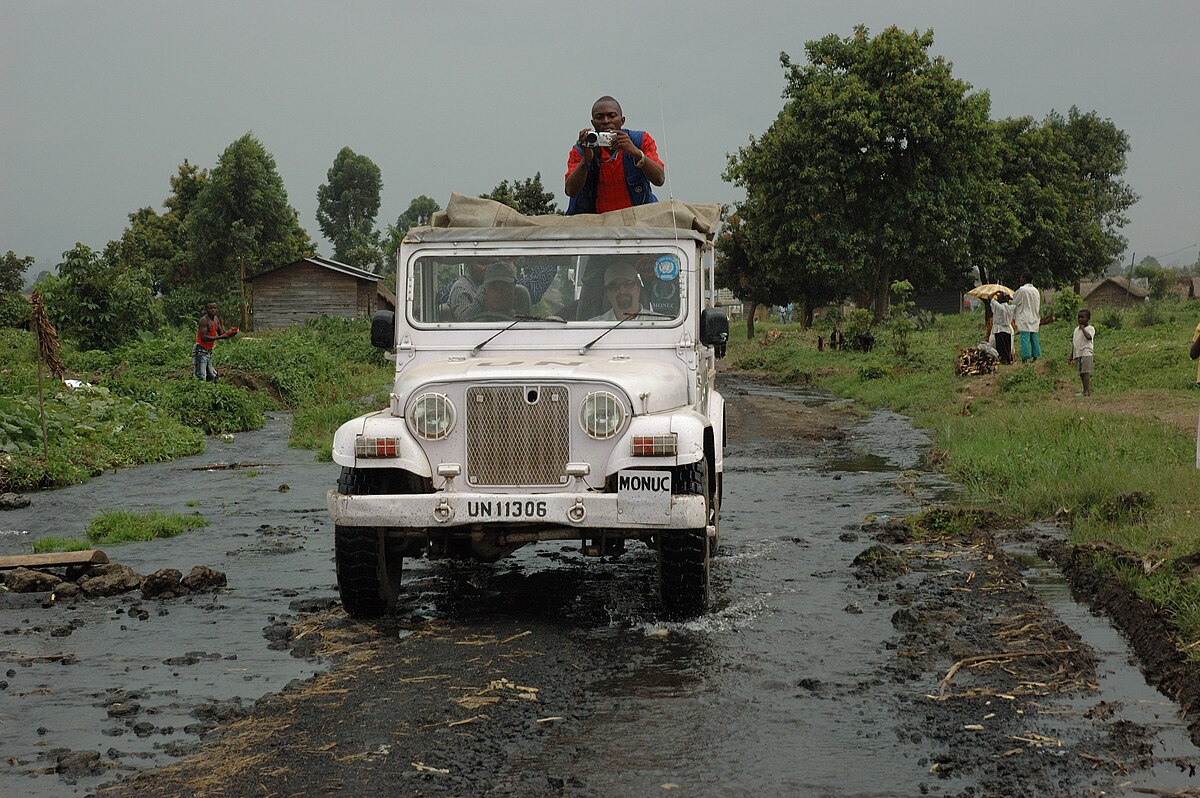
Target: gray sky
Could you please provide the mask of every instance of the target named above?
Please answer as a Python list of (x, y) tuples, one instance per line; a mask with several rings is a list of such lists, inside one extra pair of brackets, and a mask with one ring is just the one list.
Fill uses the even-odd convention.
[(1126, 179), (1141, 196), (1124, 231), (1138, 260), (1149, 253), (1168, 263), (1193, 263), (1200, 243), (1200, 11), (1194, 1), (1020, 0), (1013, 2), (855, 0), (823, 4), (713, 0), (581, 3), (514, 0), (419, 2), (231, 2), (0, 0), (0, 250), (36, 256), (35, 271), (52, 267), (77, 240), (97, 249), (121, 234), (129, 213), (148, 204), (161, 212), (171, 176), (184, 159), (210, 169), (228, 145), (249, 130), (273, 153), (293, 206), (325, 256), (332, 251), (315, 224), (316, 191), (343, 145), (370, 157), (382, 170), (384, 186), (379, 228), (396, 219), (413, 197), (425, 193), (444, 205), (453, 191), (479, 195), (506, 178), (523, 179), (539, 172), (560, 203), (567, 153), (597, 96), (610, 93), (620, 99), (630, 127), (651, 131), (668, 165), (671, 195), (692, 202), (735, 202), (740, 193), (721, 179), (727, 155), (767, 128), (782, 106), (780, 50), (802, 62), (804, 42), (866, 24), (874, 35), (889, 25), (935, 32), (934, 53), (954, 62), (954, 75), (991, 94), (993, 117), (1035, 116), (1075, 106), (1111, 119), (1132, 138)]

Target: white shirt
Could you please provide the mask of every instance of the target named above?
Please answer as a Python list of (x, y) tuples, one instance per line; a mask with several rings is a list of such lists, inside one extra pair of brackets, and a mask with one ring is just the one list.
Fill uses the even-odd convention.
[(992, 329), (993, 333), (1006, 333), (1012, 336), (1013, 307), (1008, 303), (1001, 303), (995, 300), (991, 300), (991, 304), (993, 313), (993, 320)]
[(1026, 283), (1016, 291), (1012, 303), (1018, 332), (1038, 332), (1040, 325), (1040, 292), (1030, 283)]
[(1093, 326), (1088, 325), (1083, 328), (1076, 326), (1073, 332), (1072, 355), (1072, 359), (1093, 356), (1093, 345), (1095, 330)]

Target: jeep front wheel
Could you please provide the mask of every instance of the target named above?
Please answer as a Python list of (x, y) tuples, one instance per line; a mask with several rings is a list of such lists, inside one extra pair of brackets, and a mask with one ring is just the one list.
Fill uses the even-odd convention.
[[(376, 527), (335, 526), (335, 560), (338, 588), (343, 606), (350, 616), (357, 619), (372, 619), (393, 613), (398, 598), (402, 567), (402, 559), (398, 541), (389, 543), (384, 529)], [(381, 494), (388, 491), (386, 482), (390, 475), (382, 470), (343, 468), (338, 481), (338, 491), (347, 495)]]
[[(671, 619), (686, 619), (702, 614), (708, 609), (710, 573), (710, 548), (706, 527), (696, 529), (678, 530), (658, 535), (659, 554), (660, 597), (664, 615)], [(712, 505), (708, 484), (707, 461), (702, 461), (672, 469), (672, 492), (678, 495), (699, 495), (705, 498), (706, 518)]]

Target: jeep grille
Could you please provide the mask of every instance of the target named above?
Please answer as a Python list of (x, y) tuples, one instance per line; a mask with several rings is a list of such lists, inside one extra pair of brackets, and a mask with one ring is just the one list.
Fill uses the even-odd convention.
[(470, 485), (491, 486), (542, 486), (563, 484), (567, 479), (564, 472), (569, 458), (569, 395), (565, 386), (559, 385), (521, 386), (490, 386), (469, 388), (466, 396), (467, 480)]

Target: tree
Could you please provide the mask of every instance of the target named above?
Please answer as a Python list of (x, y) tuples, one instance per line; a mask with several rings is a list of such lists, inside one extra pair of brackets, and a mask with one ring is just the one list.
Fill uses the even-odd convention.
[(523, 181), (516, 180), (510, 181), (504, 180), (488, 193), (481, 195), (482, 198), (495, 200), (514, 208), (524, 215), (553, 215), (558, 213), (554, 192), (545, 191), (539, 171), (533, 178), (527, 178)]
[(745, 303), (745, 314), (748, 338), (754, 338), (754, 316), (758, 304), (780, 304), (787, 301), (784, 286), (778, 279), (778, 271), (769, 267), (768, 261), (756, 248), (751, 230), (739, 213), (734, 213), (726, 221), (716, 243), (716, 281), (718, 285), (729, 289)]
[(140, 330), (151, 330), (160, 326), (161, 318), (148, 273), (143, 270), (127, 268), (79, 243), (73, 249), (63, 253), (63, 260), (58, 266), (58, 276), (41, 281), (49, 314), (60, 331), (76, 339), (82, 348), (110, 350), (135, 337)]
[(382, 264), (382, 253), (375, 221), (380, 205), (382, 182), (380, 169), (368, 156), (356, 154), (350, 147), (342, 147), (327, 174), (328, 183), (321, 185), (317, 193), (318, 206), (316, 218), (322, 232), (334, 245), (334, 259), (361, 268), (377, 271)]
[(442, 209), (436, 201), (425, 195), (420, 195), (410, 201), (408, 208), (398, 217), (395, 225), (389, 225), (381, 246), (383, 254), (383, 266), (381, 273), (385, 279), (395, 275), (396, 267), (396, 256), (405, 235), (411, 228), (430, 224), (433, 214)]
[(745, 188), (748, 200), (747, 223), (770, 237), (762, 243), (765, 251), (774, 253), (789, 279), (800, 281), (808, 271), (824, 273), (814, 284), (839, 286), (882, 319), (892, 282), (905, 279), (922, 288), (963, 283), (984, 242), (1003, 238), (1009, 224), (995, 209), (997, 161), (986, 92), (970, 93), (968, 84), (953, 77), (948, 62), (929, 56), (934, 34), (906, 33), (892, 26), (873, 39), (862, 25), (846, 40), (833, 35), (806, 44), (807, 65), (794, 64), (785, 52), (780, 59), (787, 76), (784, 108), (768, 131), (732, 156), (725, 178)]
[(1084, 114), (1072, 106), (1066, 118), (1052, 111), (1041, 124), (1028, 117), (995, 122), (1002, 157), (1001, 180), (1007, 192), (1007, 211), (1017, 220), (1017, 236), (999, 252), (1005, 267), (988, 281), (1011, 280), (1028, 270), (1039, 284), (1062, 285), (1105, 274), (1127, 244), (1118, 229), (1128, 222), (1125, 213), (1138, 197), (1122, 180), (1129, 148), (1128, 137), (1109, 120), (1102, 120), (1094, 113)]
[(24, 283), (24, 272), (33, 265), (35, 260), (32, 256), (19, 257), (10, 249), (0, 260), (0, 295), (8, 293), (21, 291)]
[(242, 324), (247, 327), (248, 317), (245, 290), (245, 279), (269, 268), (314, 254), (312, 242), (299, 224), (297, 212), (288, 204), (287, 194), (273, 158), (252, 134), (248, 133), (228, 146), (196, 197), (187, 218), (187, 232), (196, 272), (193, 284), (216, 294), (225, 294), (236, 288), (240, 295)]

